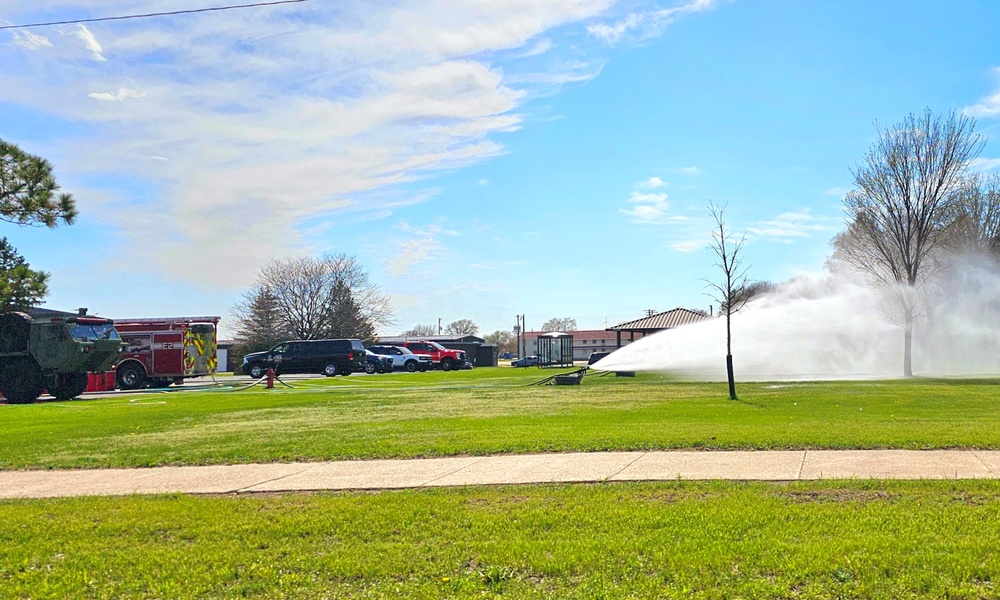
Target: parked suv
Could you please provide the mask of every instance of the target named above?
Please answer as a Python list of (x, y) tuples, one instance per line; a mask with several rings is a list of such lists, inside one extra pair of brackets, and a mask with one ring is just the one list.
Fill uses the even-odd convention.
[(405, 370), (409, 372), (422, 371), (426, 371), (433, 365), (430, 357), (422, 355), (418, 355), (405, 348), (388, 345), (368, 346), (367, 350), (376, 354), (392, 358), (392, 365), (395, 370)]
[(242, 372), (258, 379), (265, 374), (269, 368), (273, 368), (276, 374), (307, 373), (318, 373), (328, 376), (345, 375), (364, 370), (366, 361), (365, 348), (359, 339), (331, 339), (327, 340), (298, 340), (281, 343), (267, 351), (248, 354), (244, 356)]
[(467, 359), (465, 352), (460, 350), (446, 348), (437, 342), (429, 341), (405, 341), (401, 345), (416, 354), (426, 355), (430, 357), (434, 366), (446, 371), (454, 369), (472, 368), (472, 364)]

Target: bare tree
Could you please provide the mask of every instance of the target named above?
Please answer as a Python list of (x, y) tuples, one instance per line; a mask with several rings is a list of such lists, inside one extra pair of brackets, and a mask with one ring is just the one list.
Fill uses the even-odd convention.
[(320, 258), (307, 257), (278, 259), (264, 266), (258, 274), (256, 285), (234, 307), (233, 313), (237, 318), (237, 330), (249, 331), (275, 314), (281, 325), (275, 329), (284, 336), (301, 339), (318, 339), (332, 337), (355, 337), (366, 341), (374, 336), (374, 326), (387, 324), (391, 315), (388, 297), (375, 285), (370, 282), (367, 273), (354, 257), (342, 254), (324, 256)]
[(728, 231), (725, 221), (726, 205), (716, 205), (710, 202), (707, 207), (715, 222), (716, 226), (712, 233), (713, 240), (710, 246), (716, 256), (715, 264), (723, 272), (720, 281), (705, 280), (709, 288), (714, 291), (709, 294), (720, 306), (720, 315), (726, 318), (726, 366), (730, 400), (738, 399), (736, 393), (732, 349), (731, 315), (739, 311), (745, 304), (749, 297), (746, 292), (748, 288), (748, 281), (746, 275), (748, 268), (743, 266), (742, 253), (746, 237), (745, 233), (735, 240)]
[(845, 196), (845, 209), (849, 218), (849, 228), (834, 241), (838, 257), (879, 283), (893, 286), (894, 296), (900, 310), (904, 334), (903, 374), (912, 376), (912, 345), (915, 316), (916, 288), (932, 277), (940, 267), (938, 252), (947, 242), (948, 224), (953, 219), (958, 195), (969, 163), (981, 151), (984, 142), (974, 133), (975, 121), (954, 111), (944, 115), (936, 115), (929, 108), (919, 115), (911, 114), (900, 123), (884, 130), (876, 124), (878, 138), (859, 166), (852, 170), (856, 189)]
[(949, 220), (948, 241), (952, 249), (960, 253), (986, 254), (996, 258), (1000, 257), (1000, 174), (985, 175), (973, 174), (964, 180), (954, 196), (953, 215)]
[(445, 334), (461, 336), (464, 335), (474, 335), (479, 331), (479, 327), (476, 323), (469, 319), (459, 319), (448, 324), (445, 328)]
[(423, 337), (437, 335), (439, 331), (435, 325), (417, 325), (412, 328), (403, 332), (401, 336), (408, 337)]
[(568, 317), (564, 318), (553, 318), (545, 322), (541, 327), (541, 331), (550, 332), (564, 332), (577, 330), (577, 323), (575, 318)]
[(504, 330), (498, 330), (484, 336), (486, 343), (495, 346), (499, 352), (516, 352), (515, 336), (512, 332)]

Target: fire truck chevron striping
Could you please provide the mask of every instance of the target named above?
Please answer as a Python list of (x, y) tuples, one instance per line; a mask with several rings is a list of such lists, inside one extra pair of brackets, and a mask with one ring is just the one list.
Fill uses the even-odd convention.
[(120, 336), (127, 344), (124, 354), (115, 367), (117, 388), (129, 390), (147, 386), (165, 387), (173, 383), (180, 383), (185, 378), (215, 374), (217, 363), (217, 327), (220, 316), (190, 317), (127, 319), (116, 320), (115, 324)]

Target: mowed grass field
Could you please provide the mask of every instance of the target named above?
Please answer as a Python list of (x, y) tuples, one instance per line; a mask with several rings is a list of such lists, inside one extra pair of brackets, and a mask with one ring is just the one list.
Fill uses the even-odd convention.
[(324, 378), (293, 382), (293, 388), (161, 392), (29, 405), (0, 406), (0, 469), (115, 467), (548, 452), (657, 449), (950, 448), (1000, 448), (1000, 382), (991, 380), (929, 380), (739, 384), (740, 401), (727, 400), (725, 384), (683, 382), (647, 373), (634, 378), (587, 376), (580, 386), (529, 385), (554, 373), (550, 370), (490, 368), (465, 371)]
[[(699, 482), (526, 486), (238, 496), (168, 496), (0, 501), (0, 598), (997, 598), (1000, 575), (1000, 547), (993, 538), (1000, 524), (1000, 481), (835, 481), (783, 483)], [(0, 408), (0, 467), (5, 469), (134, 466), (595, 450), (785, 448), (1000, 448), (1000, 382), (989, 380), (930, 380), (740, 384), (741, 401), (728, 401), (724, 384), (681, 382), (657, 374), (626, 378), (587, 376), (581, 386), (530, 386), (552, 371), (498, 368), (452, 373), (405, 374), (308, 380), (271, 390), (154, 393)]]

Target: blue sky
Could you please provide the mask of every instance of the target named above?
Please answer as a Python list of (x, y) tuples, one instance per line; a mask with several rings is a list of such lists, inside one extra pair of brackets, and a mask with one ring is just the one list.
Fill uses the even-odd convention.
[[(48, 307), (71, 309), (82, 306), (111, 317), (219, 315), (231, 326), (230, 309), (262, 264), (281, 256), (346, 252), (357, 257), (392, 300), (396, 323), (384, 333), (469, 317), (485, 332), (513, 327), (515, 314), (525, 314), (532, 330), (551, 317), (572, 317), (586, 330), (640, 317), (645, 309), (708, 308), (704, 278), (715, 278), (707, 203), (728, 204), (730, 229), (747, 233), (746, 257), (750, 278), (777, 281), (822, 271), (831, 238), (844, 225), (840, 199), (851, 186), (850, 171), (875, 139), (875, 122), (890, 125), (922, 109), (965, 111), (988, 140), (975, 170), (1000, 169), (1000, 3), (988, 0), (862, 2), (740, 1), (492, 0), (488, 2), (311, 2), (168, 17), (0, 31), (0, 137), (52, 161), (62, 187), (76, 196), (81, 215), (77, 225), (48, 230), (0, 224), (0, 235), (7, 236), (33, 266), (52, 273)], [(0, 23), (15, 24), (199, 8), (226, 4), (204, 0), (0, 0)]]

